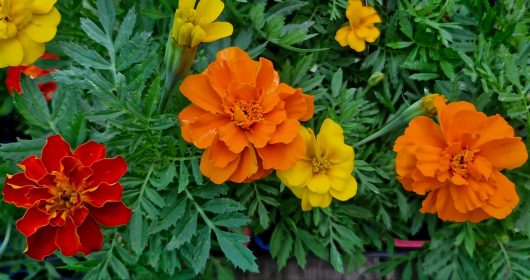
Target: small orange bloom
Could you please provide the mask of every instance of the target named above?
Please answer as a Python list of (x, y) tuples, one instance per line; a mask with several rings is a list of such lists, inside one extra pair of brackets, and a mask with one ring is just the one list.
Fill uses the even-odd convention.
[(288, 170), (305, 154), (305, 143), (299, 134), (300, 122), (310, 119), (313, 114), (313, 97), (302, 93), (301, 89), (294, 89), (286, 84), (280, 83), (278, 74), (274, 69), (272, 62), (264, 58), (254, 62), (241, 48), (231, 47), (219, 52), (216, 59), (203, 73), (189, 76), (182, 83), (180, 90), (193, 104), (184, 109), (179, 116), (182, 127), (182, 136), (186, 141), (194, 144), (197, 148), (206, 149), (201, 160), (201, 172), (215, 183), (220, 184), (226, 181), (241, 182), (257, 180), (266, 176), (273, 170)]
[(470, 221), (476, 223), (491, 217), (501, 219), (509, 215), (519, 202), (514, 184), (500, 172), (504, 169), (514, 169), (524, 164), (528, 157), (526, 148), (520, 137), (515, 137), (513, 128), (499, 115), (488, 116), (478, 110), (469, 102), (455, 102), (447, 105), (443, 97), (439, 96), (433, 101), (438, 113), (439, 125), (429, 118), (423, 116), (417, 117), (411, 121), (404, 134), (397, 139), (393, 150), (397, 152), (396, 163), (396, 170), (399, 180), (407, 190), (422, 195), (427, 195), (420, 210), (423, 213), (436, 213), (442, 220), (458, 222)]

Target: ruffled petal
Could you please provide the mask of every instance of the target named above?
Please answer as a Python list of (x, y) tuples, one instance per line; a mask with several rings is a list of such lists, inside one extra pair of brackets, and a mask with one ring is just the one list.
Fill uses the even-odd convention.
[(527, 161), (528, 157), (528, 153), (525, 145), (520, 138), (508, 138), (506, 139), (494, 140), (487, 143), (479, 147), (479, 151), (478, 154), (488, 160), (494, 167), (502, 169), (504, 168), (509, 169), (513, 169), (521, 166)]
[(89, 141), (81, 145), (74, 151), (73, 156), (79, 160), (83, 165), (88, 166), (92, 165), (96, 161), (103, 159), (106, 155), (106, 149), (105, 145), (100, 144), (93, 141)]
[(206, 149), (203, 154), (201, 158), (200, 167), (201, 173), (207, 177), (216, 184), (221, 184), (225, 182), (230, 178), (237, 168), (240, 158), (239, 156), (231, 162), (225, 167), (221, 168), (214, 165), (210, 160), (210, 149)]
[(294, 141), (288, 144), (279, 143), (277, 144), (271, 144), (267, 145), (263, 148), (257, 149), (258, 153), (263, 161), (263, 167), (266, 169), (287, 170), (291, 168), (305, 153), (306, 146), (302, 138), (299, 135)]
[(50, 12), (57, 1), (58, 0), (40, 0), (36, 1), (32, 1), (33, 3), (31, 7), (31, 12), (37, 14), (44, 14)]
[(61, 16), (57, 9), (53, 8), (50, 13), (39, 15), (33, 15), (31, 22), (20, 31), (23, 32), (30, 38), (34, 41), (40, 43), (45, 43), (51, 41), (55, 37), (57, 30), (57, 26), (61, 20)]
[(237, 125), (233, 122), (229, 122), (219, 129), (219, 137), (233, 153), (240, 153), (249, 143), (244, 131)]
[(223, 112), (222, 103), (221, 97), (217, 93), (210, 85), (209, 80), (207, 76), (202, 74), (197, 74), (186, 77), (180, 86), (180, 90), (183, 95), (187, 98), (195, 105), (203, 109), (212, 113), (219, 113)]
[(93, 252), (99, 251), (102, 249), (103, 237), (101, 230), (99, 226), (92, 217), (88, 217), (77, 229), (77, 233), (80, 239), (80, 242), (82, 246), (81, 250), (83, 254), (87, 255)]
[(118, 202), (121, 200), (122, 194), (123, 189), (120, 183), (113, 184), (101, 183), (98, 187), (84, 192), (82, 194), (83, 201), (88, 203), (95, 207), (100, 207), (104, 206), (107, 202)]
[(26, 177), (31, 180), (37, 181), (39, 180), (47, 174), (47, 171), (43, 164), (41, 160), (34, 155), (32, 155), (19, 163), (18, 166), (22, 168)]
[(73, 256), (83, 248), (80, 242), (80, 238), (77, 233), (77, 227), (74, 223), (72, 219), (68, 216), (64, 225), (57, 230), (56, 238), (55, 242), (63, 255), (68, 256)]
[(341, 28), (336, 32), (335, 39), (342, 47), (348, 46), (349, 45), (348, 38), (348, 34), (353, 31), (351, 29), (349, 26), (345, 26)]
[(348, 200), (356, 195), (357, 191), (357, 182), (354, 177), (350, 176), (349, 180), (347, 182), (346, 186), (343, 190), (339, 191), (334, 188), (330, 188), (330, 193), (333, 197), (334, 198), (340, 200), (340, 201), (344, 201)]
[(97, 186), (102, 183), (106, 183), (111, 184), (117, 183), (122, 176), (126, 173), (128, 169), (127, 165), (125, 161), (122, 157), (119, 156), (114, 158), (107, 158), (94, 162), (91, 167), (93, 171), (93, 175), (87, 179), (87, 188), (89, 189)]
[(121, 202), (110, 202), (99, 208), (90, 206), (86, 207), (89, 209), (90, 216), (96, 220), (100, 224), (106, 227), (113, 227), (120, 226), (128, 224), (131, 217), (131, 209), (126, 206)]
[(26, 255), (37, 260), (42, 261), (44, 260), (44, 258), (52, 254), (58, 248), (55, 242), (57, 229), (54, 227), (49, 226), (40, 228), (37, 232), (27, 238), (27, 246), (25, 252)]
[(72, 156), (70, 145), (59, 135), (49, 136), (42, 150), (42, 157), (41, 159), (44, 166), (45, 166), (49, 173), (51, 173), (54, 171), (60, 171), (61, 165), (61, 160), (65, 157)]
[(24, 49), (21, 43), (15, 38), (6, 39), (0, 40), (0, 68), (3, 68), (11, 66), (17, 66), (22, 64), (24, 56)]
[(222, 168), (226, 167), (237, 158), (238, 158), (245, 147), (240, 151), (236, 153), (231, 151), (224, 141), (220, 141), (217, 137), (212, 143), (209, 150), (209, 162), (217, 167)]
[(284, 184), (290, 188), (299, 188), (306, 185), (309, 180), (313, 174), (311, 165), (306, 160), (301, 160), (296, 162), (296, 163), (291, 169), (283, 171), (281, 170), (276, 171), (277, 175)]
[(258, 171), (258, 164), (256, 154), (254, 148), (248, 147), (241, 152), (239, 163), (238, 161), (238, 166), (234, 172), (230, 177), (229, 180), (233, 182), (240, 183), (244, 182), (246, 179), (254, 174)]
[(330, 188), (330, 181), (329, 179), (324, 172), (317, 172), (319, 173), (314, 173), (309, 181), (308, 180), (307, 186), (309, 190), (315, 193), (323, 194), (328, 192)]
[[(22, 60), (19, 65), (27, 66), (32, 64), (38, 60), (45, 52), (45, 44), (37, 42), (33, 40), (27, 35), (23, 32), (18, 32), (16, 38), (20, 44), (22, 48), (23, 52), (23, 56)], [(3, 50), (0, 50), (0, 54), (1, 52)]]
[(32, 235), (36, 233), (39, 229), (49, 224), (50, 216), (46, 213), (40, 210), (36, 207), (31, 207), (33, 208), (28, 209), (23, 217), (17, 221), (16, 226), (21, 233), (27, 237)]

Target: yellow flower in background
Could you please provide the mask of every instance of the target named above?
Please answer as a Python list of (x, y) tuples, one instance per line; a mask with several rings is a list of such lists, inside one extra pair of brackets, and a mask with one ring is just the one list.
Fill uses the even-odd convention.
[(198, 46), (202, 42), (211, 42), (232, 35), (233, 31), (233, 26), (227, 22), (214, 22), (222, 12), (224, 8), (224, 3), (219, 0), (200, 0), (195, 8), (196, 0), (180, 0), (178, 9), (176, 10), (172, 34), (173, 39), (180, 45), (191, 48)]
[(328, 118), (323, 123), (321, 127), (320, 132), (316, 138), (312, 129), (302, 128), (300, 133), (306, 144), (306, 152), (303, 158), (296, 163), (292, 169), (285, 171), (277, 171), (277, 175), (280, 179), (297, 197), (301, 199), (302, 211), (308, 211), (315, 207), (325, 208), (330, 206), (332, 198), (345, 201), (353, 197), (357, 191), (357, 183), (352, 174), (354, 167), (354, 151), (352, 147), (345, 144), (344, 141), (343, 130), (340, 125)]
[(0, 0), (0, 68), (12, 66), (26, 66), (33, 63), (45, 53), (45, 43), (50, 41), (55, 37), (57, 29), (61, 16), (57, 9), (53, 7), (57, 0)]
[(346, 11), (346, 16), (349, 21), (349, 25), (343, 27), (337, 31), (335, 38), (342, 47), (348, 46), (358, 52), (364, 51), (366, 47), (366, 42), (372, 43), (380, 36), (380, 32), (374, 24), (383, 22), (373, 7), (366, 6), (365, 8), (360, 0), (349, 0)]

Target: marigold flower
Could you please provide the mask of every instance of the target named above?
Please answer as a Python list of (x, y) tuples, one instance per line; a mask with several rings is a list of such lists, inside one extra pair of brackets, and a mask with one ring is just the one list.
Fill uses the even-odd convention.
[(179, 6), (175, 13), (172, 35), (173, 38), (179, 45), (191, 48), (197, 46), (202, 42), (211, 42), (229, 36), (233, 33), (233, 26), (227, 22), (214, 22), (222, 12), (224, 8), (224, 3), (219, 0), (200, 0), (195, 8), (196, 0), (179, 0)]
[(182, 127), (182, 136), (186, 141), (194, 144), (197, 148), (206, 149), (201, 160), (201, 172), (215, 183), (220, 184), (226, 181), (240, 182), (256, 180), (270, 174), (272, 169), (286, 170), (291, 168), (305, 153), (305, 143), (299, 134), (300, 122), (310, 119), (313, 114), (313, 97), (302, 93), (301, 89), (294, 89), (286, 84), (280, 83), (278, 74), (274, 69), (272, 62), (264, 58), (254, 62), (241, 48), (231, 47), (219, 52), (216, 59), (202, 74), (188, 76), (180, 86), (181, 93), (193, 103), (178, 114)]
[(57, 0), (0, 0), (0, 68), (11, 66), (26, 66), (35, 62), (45, 52), (45, 43), (50, 41), (55, 37), (58, 25), (61, 18), (60, 14), (54, 6)]
[(396, 153), (396, 170), (399, 180), (406, 190), (422, 195), (427, 195), (420, 210), (423, 213), (436, 213), (443, 220), (457, 222), (470, 221), (475, 223), (491, 217), (502, 219), (509, 215), (519, 202), (514, 184), (500, 172), (504, 169), (512, 169), (523, 165), (528, 157), (526, 148), (520, 138), (515, 136), (513, 128), (499, 115), (489, 116), (477, 111), (470, 102), (455, 102), (447, 105), (443, 96), (437, 96), (433, 101), (438, 114), (439, 125), (429, 118), (422, 116), (413, 119), (403, 135), (398, 138), (393, 148)]
[[(34, 65), (28, 66), (21, 66), (9, 67), (7, 71), (6, 83), (7, 89), (10, 95), (13, 95), (13, 90), (20, 94), (22, 93), (22, 90), (20, 82), (22, 73), (29, 77), (33, 79), (41, 77), (46, 76), (55, 71), (56, 70), (46, 70)], [(38, 86), (47, 101), (51, 101), (51, 94), (57, 90), (57, 86), (55, 81), (51, 81), (44, 83), (38, 84)], [(52, 54), (45, 53), (40, 59), (50, 59), (57, 60), (60, 58)]]
[(302, 211), (308, 211), (315, 207), (327, 208), (332, 201), (332, 197), (341, 201), (345, 201), (353, 197), (357, 191), (357, 183), (352, 174), (354, 167), (354, 151), (352, 147), (345, 144), (344, 141), (343, 130), (340, 125), (328, 118), (323, 123), (319, 133), (316, 137), (312, 129), (307, 129), (302, 127), (300, 133), (306, 144), (306, 152), (302, 159), (297, 162), (291, 169), (283, 171), (280, 170), (276, 172), (281, 181), (301, 200)]
[(88, 254), (101, 249), (103, 238), (100, 226), (113, 227), (128, 224), (132, 211), (121, 202), (122, 194), (122, 187), (118, 180), (127, 172), (127, 165), (121, 157), (107, 158), (105, 146), (91, 141), (81, 145), (72, 153), (70, 146), (59, 134), (48, 138), (42, 150), (41, 158), (32, 155), (18, 164), (24, 172), (7, 176), (3, 190), (4, 200), (18, 207), (28, 209), (25, 214), (16, 224), (17, 229), (27, 238), (27, 246), (25, 252), (28, 256), (40, 260), (51, 254), (58, 248), (63, 255), (71, 256), (77, 253)]
[(373, 43), (380, 35), (380, 30), (373, 24), (382, 22), (376, 10), (372, 7), (367, 6), (365, 7), (360, 0), (349, 0), (346, 11), (346, 15), (350, 24), (341, 28), (337, 32), (335, 38), (342, 47), (348, 46), (358, 52), (361, 52), (365, 50), (366, 46), (365, 42)]

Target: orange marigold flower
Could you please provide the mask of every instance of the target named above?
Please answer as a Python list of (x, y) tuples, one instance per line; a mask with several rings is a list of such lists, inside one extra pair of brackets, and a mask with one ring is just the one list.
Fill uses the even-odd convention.
[[(14, 90), (21, 95), (22, 91), (20, 82), (22, 73), (31, 78), (34, 79), (46, 76), (54, 72), (56, 70), (49, 70), (43, 69), (35, 65), (30, 65), (28, 66), (21, 66), (9, 67), (7, 71), (7, 76), (5, 81), (9, 94), (13, 95)], [(51, 101), (52, 95), (57, 89), (56, 81), (50, 81), (43, 83), (37, 85), (47, 101)], [(59, 57), (52, 54), (46, 53), (40, 58), (47, 60), (58, 60)]]
[(512, 169), (523, 165), (527, 160), (528, 156), (526, 148), (520, 138), (515, 136), (514, 130), (500, 115), (488, 116), (479, 111), (469, 102), (455, 102), (447, 105), (442, 95), (434, 98), (434, 105), (438, 113), (439, 125), (429, 118), (424, 116), (417, 117), (411, 121), (404, 134), (397, 139), (393, 150), (397, 152), (396, 163), (396, 170), (399, 180), (406, 190), (422, 195), (427, 195), (420, 210), (423, 213), (436, 213), (442, 220), (458, 222), (469, 221), (476, 223), (491, 217), (502, 219), (509, 215), (519, 202), (514, 184), (500, 172), (504, 169)]
[(132, 211), (121, 202), (122, 194), (122, 187), (118, 180), (127, 172), (127, 165), (121, 157), (107, 158), (105, 146), (91, 141), (79, 146), (73, 153), (68, 143), (59, 135), (55, 135), (48, 138), (42, 150), (41, 158), (32, 155), (18, 164), (24, 172), (7, 176), (3, 191), (4, 200), (19, 207), (28, 209), (25, 214), (16, 224), (17, 229), (27, 238), (27, 247), (25, 252), (28, 256), (40, 260), (51, 254), (58, 248), (64, 256), (71, 256), (77, 253), (88, 254), (95, 251), (101, 250), (103, 238), (100, 226), (113, 227), (128, 224)]
[(268, 175), (273, 169), (282, 170), (290, 169), (305, 153), (305, 143), (299, 134), (300, 122), (310, 119), (313, 114), (313, 97), (302, 93), (301, 89), (294, 89), (286, 84), (280, 83), (278, 74), (274, 69), (272, 62), (264, 58), (254, 62), (241, 48), (231, 47), (217, 53), (217, 60), (209, 65), (203, 73), (189, 76), (182, 83), (180, 90), (193, 104), (184, 109), (179, 116), (182, 127), (182, 136), (186, 141), (194, 144), (197, 148), (206, 149), (201, 160), (201, 172), (215, 183), (220, 184), (226, 181), (241, 182), (256, 180)]

